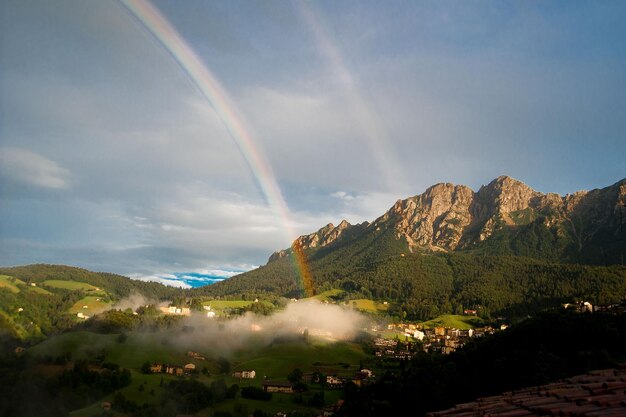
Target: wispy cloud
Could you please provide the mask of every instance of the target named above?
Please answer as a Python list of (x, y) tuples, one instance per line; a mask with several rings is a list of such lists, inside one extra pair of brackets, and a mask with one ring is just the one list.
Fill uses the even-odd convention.
[(345, 201), (350, 201), (354, 199), (354, 196), (351, 195), (344, 191), (338, 191), (333, 193), (332, 192), (331, 196)]
[(54, 161), (30, 150), (11, 147), (0, 148), (0, 172), (3, 177), (12, 179), (25, 184), (50, 189), (65, 189), (71, 186), (71, 174), (69, 170), (63, 167)]

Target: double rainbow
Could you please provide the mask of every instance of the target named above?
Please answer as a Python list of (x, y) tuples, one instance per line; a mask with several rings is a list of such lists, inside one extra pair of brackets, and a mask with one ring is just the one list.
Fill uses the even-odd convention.
[[(254, 138), (247, 127), (243, 117), (237, 109), (225, 90), (189, 45), (156, 7), (145, 0), (121, 0), (122, 3), (132, 14), (172, 56), (206, 100), (210, 103), (232, 140), (233, 140), (249, 166), (270, 206), (283, 224), (290, 241), (294, 241), (296, 234), (293, 228), (289, 209), (283, 197), (272, 169), (262, 152), (255, 144)], [(306, 296), (314, 295), (313, 281), (305, 254), (298, 245), (294, 243), (292, 247), (299, 278), (299, 286)]]

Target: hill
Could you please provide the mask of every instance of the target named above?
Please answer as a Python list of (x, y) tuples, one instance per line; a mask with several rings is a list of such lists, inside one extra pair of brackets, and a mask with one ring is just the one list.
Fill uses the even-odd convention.
[(579, 298), (602, 304), (620, 301), (626, 294), (626, 268), (619, 264), (626, 251), (626, 179), (602, 189), (562, 196), (536, 192), (524, 184), (509, 177), (500, 177), (475, 192), (464, 186), (439, 184), (429, 188), (423, 194), (399, 201), (377, 220), (353, 225), (343, 220), (337, 227), (330, 224), (313, 233), (296, 238), (291, 248), (275, 252), (266, 265), (211, 286), (192, 290), (192, 293), (214, 296), (257, 296), (269, 293), (289, 297), (305, 296), (295, 264), (294, 247), (304, 254), (313, 278), (314, 290), (318, 293), (338, 288), (350, 292), (349, 297), (393, 301), (390, 312), (399, 316), (422, 320), (446, 313), (461, 313), (465, 308), (478, 309), (482, 316), (501, 314), (521, 317), (561, 302)]
[(136, 281), (116, 274), (93, 272), (78, 268), (59, 265), (45, 265), (41, 264), (7, 268), (0, 268), (0, 341), (12, 342), (43, 338), (73, 326), (78, 322), (77, 313), (89, 315), (102, 311), (132, 293), (137, 293), (154, 300), (170, 298), (180, 293), (179, 290), (156, 283)]

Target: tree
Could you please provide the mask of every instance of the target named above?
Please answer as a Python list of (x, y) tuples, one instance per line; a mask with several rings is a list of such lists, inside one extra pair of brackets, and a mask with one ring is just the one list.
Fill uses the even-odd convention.
[(147, 361), (143, 363), (141, 367), (141, 372), (144, 374), (150, 374), (151, 372), (151, 366), (150, 362)]
[(230, 362), (224, 357), (220, 357), (217, 361), (218, 366), (220, 370), (220, 372), (226, 374), (230, 372), (231, 366)]
[(298, 368), (294, 368), (291, 373), (288, 374), (287, 379), (291, 382), (295, 384), (301, 382), (303, 375), (303, 371)]
[(313, 394), (313, 395), (308, 402), (309, 405), (315, 407), (323, 407), (324, 405), (324, 391), (319, 391)]

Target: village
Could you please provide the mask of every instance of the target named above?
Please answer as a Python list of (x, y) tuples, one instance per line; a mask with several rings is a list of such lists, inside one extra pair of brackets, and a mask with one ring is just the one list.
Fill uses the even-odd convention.
[(409, 360), (420, 351), (449, 354), (462, 347), (472, 338), (479, 338), (483, 336), (507, 329), (509, 325), (503, 324), (498, 328), (488, 326), (472, 329), (460, 329), (441, 326), (430, 328), (425, 328), (418, 324), (392, 323), (387, 325), (387, 331), (397, 331), (396, 337), (392, 339), (379, 337), (374, 340), (375, 352), (376, 357), (403, 360)]

